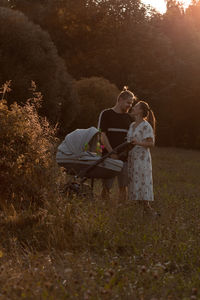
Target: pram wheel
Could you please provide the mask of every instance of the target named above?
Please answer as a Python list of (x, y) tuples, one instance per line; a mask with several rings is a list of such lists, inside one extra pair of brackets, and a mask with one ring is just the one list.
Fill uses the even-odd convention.
[(70, 198), (73, 197), (78, 196), (76, 197), (92, 199), (93, 197), (93, 190), (91, 186), (89, 184), (85, 183), (79, 183), (78, 181), (74, 181), (66, 184), (63, 191), (66, 196)]

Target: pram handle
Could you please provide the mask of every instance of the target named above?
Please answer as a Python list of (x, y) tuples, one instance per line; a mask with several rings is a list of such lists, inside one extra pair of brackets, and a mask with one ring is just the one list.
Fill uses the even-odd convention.
[(92, 170), (99, 164), (105, 160), (107, 158), (113, 154), (120, 154), (118, 153), (122, 152), (126, 150), (129, 151), (135, 146), (131, 143), (129, 142), (125, 142), (121, 144), (116, 147), (110, 152), (109, 152), (102, 157), (98, 160), (92, 165), (80, 172), (78, 176), (80, 177), (84, 177), (86, 173)]

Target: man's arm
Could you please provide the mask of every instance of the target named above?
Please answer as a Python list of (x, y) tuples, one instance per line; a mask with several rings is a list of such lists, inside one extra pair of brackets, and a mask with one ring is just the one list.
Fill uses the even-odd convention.
[[(105, 132), (102, 132), (101, 135), (101, 141), (104, 146), (108, 152), (111, 152), (113, 149), (111, 146), (107, 136)], [(116, 154), (112, 154), (110, 157), (114, 159), (118, 159), (118, 155)]]
[[(98, 128), (102, 129), (101, 130), (101, 141), (103, 145), (109, 153), (110, 152), (113, 150), (111, 146), (108, 138), (106, 134), (106, 131), (108, 127), (108, 125), (107, 123), (109, 119), (108, 120), (107, 110), (105, 110), (101, 112), (99, 117)], [(110, 157), (114, 159), (118, 159), (118, 156), (116, 154), (112, 154)]]
[(101, 141), (104, 146), (108, 152), (111, 152), (113, 150), (111, 146), (107, 136), (105, 132), (102, 132), (101, 135)]
[(98, 127), (101, 131), (101, 141), (103, 145), (109, 153), (110, 152), (112, 151), (112, 147), (111, 147), (110, 143), (106, 134), (106, 131), (108, 127), (107, 122), (108, 122), (107, 111), (108, 110), (105, 110), (100, 113), (98, 124)]

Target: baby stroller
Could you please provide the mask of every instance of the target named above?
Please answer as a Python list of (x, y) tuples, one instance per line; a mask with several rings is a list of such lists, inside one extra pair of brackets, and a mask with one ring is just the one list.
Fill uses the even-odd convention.
[(102, 157), (97, 150), (96, 152), (99, 139), (99, 131), (96, 127), (91, 127), (87, 129), (78, 129), (68, 134), (58, 148), (56, 156), (56, 160), (59, 165), (65, 168), (66, 172), (69, 174), (74, 175), (73, 179), (69, 180), (65, 187), (65, 191), (69, 194), (73, 193), (85, 195), (86, 186), (84, 186), (84, 182), (88, 179), (91, 179), (91, 185), (90, 189), (87, 185), (87, 191), (89, 190), (91, 195), (93, 194), (94, 179), (114, 177), (120, 173), (123, 167), (123, 161), (117, 159), (113, 159), (108, 157), (114, 153), (119, 154), (131, 148), (131, 144), (127, 142), (124, 143), (115, 148), (112, 152), (108, 153)]

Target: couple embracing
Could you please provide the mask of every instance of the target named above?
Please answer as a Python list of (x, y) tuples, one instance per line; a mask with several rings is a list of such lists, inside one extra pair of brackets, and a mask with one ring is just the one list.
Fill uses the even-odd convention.
[[(118, 155), (114, 153), (110, 158), (123, 160), (124, 164), (122, 171), (118, 177), (119, 197), (122, 200), (127, 198), (127, 186), (128, 188), (128, 200), (138, 200), (144, 205), (144, 209), (147, 210), (151, 209), (150, 202), (154, 200), (153, 190), (152, 169), (150, 147), (154, 146), (155, 136), (155, 119), (153, 111), (150, 108), (148, 103), (143, 101), (136, 101), (134, 94), (125, 87), (118, 97), (115, 106), (109, 109), (102, 111), (99, 117), (99, 121), (98, 126), (101, 131), (101, 139), (104, 146), (103, 155), (111, 151), (116, 147), (126, 141), (132, 143), (133, 147), (129, 152), (124, 152)], [(102, 198), (109, 198), (110, 190), (113, 184), (114, 178), (104, 179), (103, 180)]]

